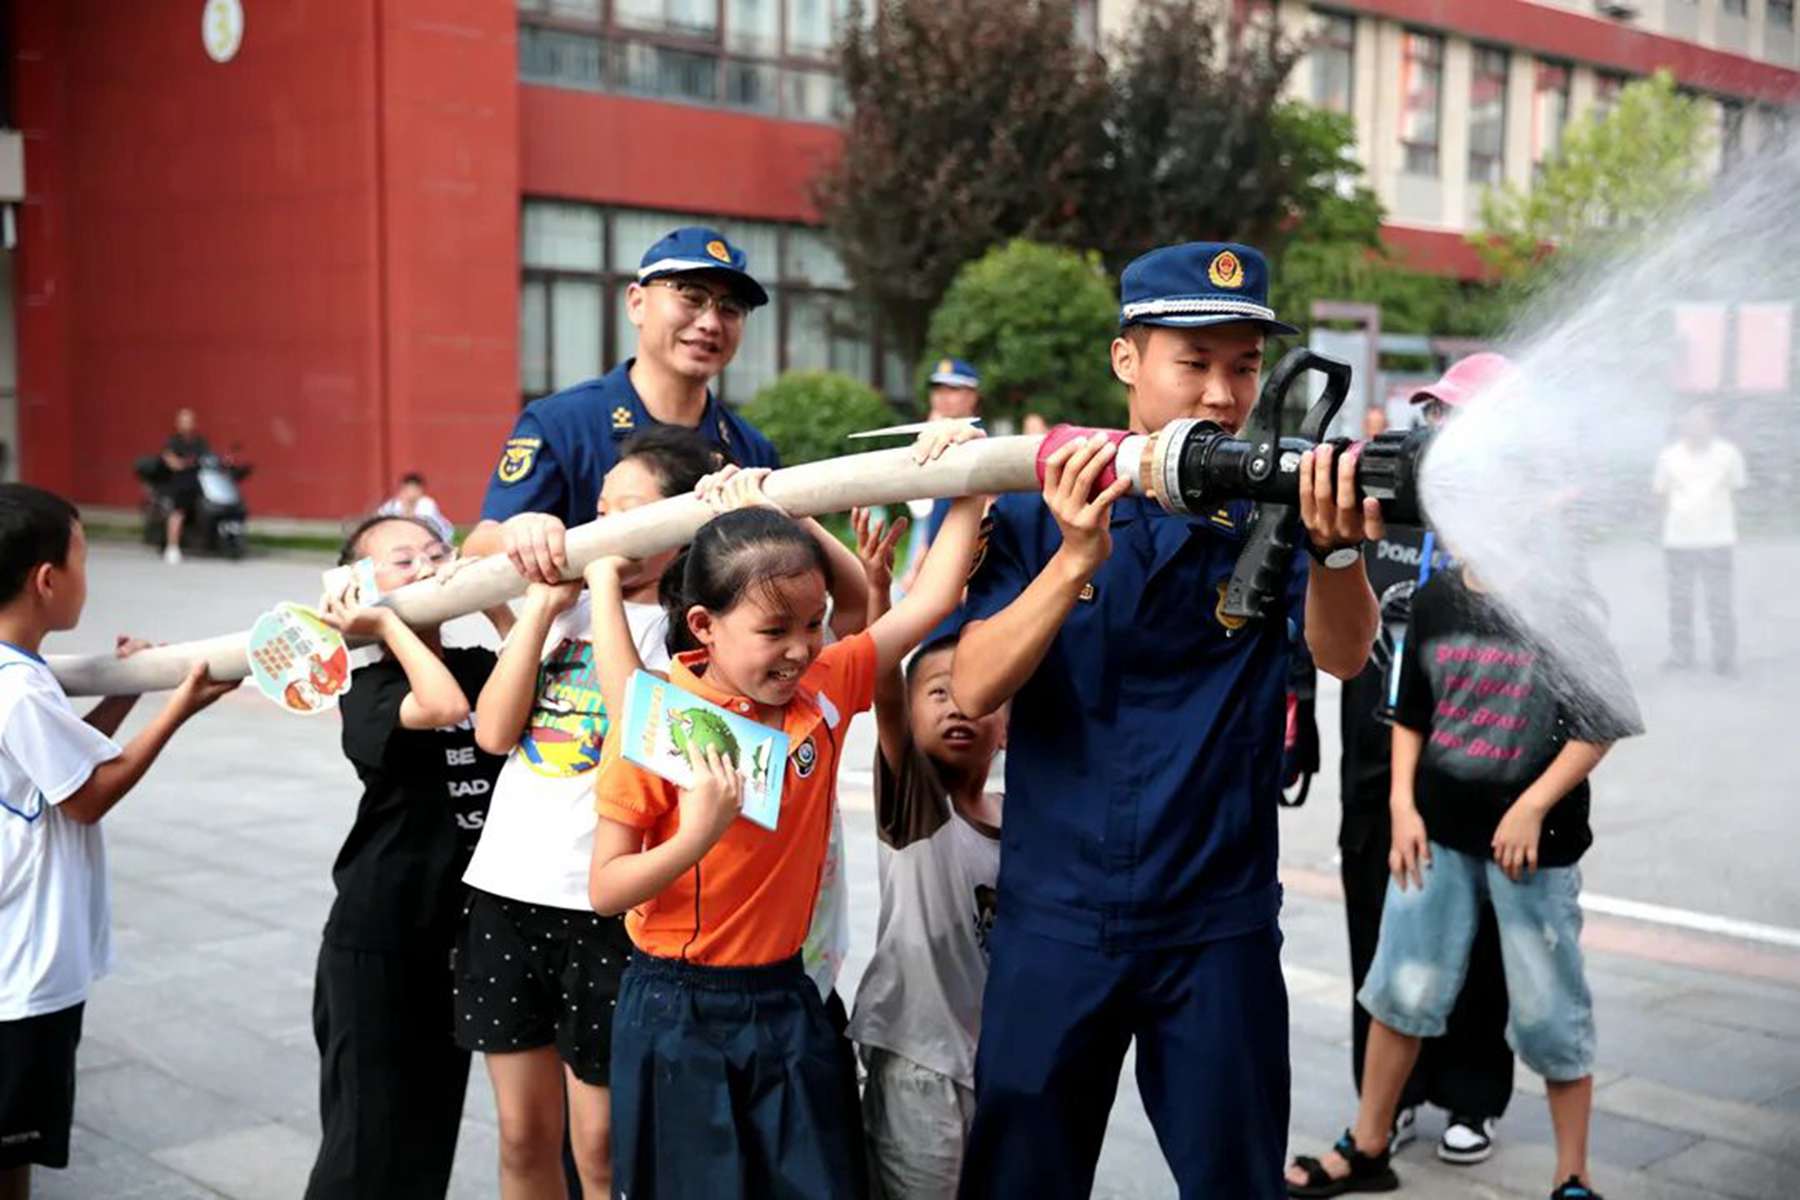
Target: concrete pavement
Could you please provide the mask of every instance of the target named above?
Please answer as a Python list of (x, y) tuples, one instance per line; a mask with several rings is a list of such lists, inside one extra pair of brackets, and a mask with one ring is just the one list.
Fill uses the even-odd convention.
[[(74, 1160), (69, 1171), (39, 1173), (36, 1195), (49, 1198), (172, 1197), (288, 1198), (300, 1194), (316, 1140), (316, 1055), (310, 1037), (311, 972), (330, 892), (329, 868), (358, 793), (336, 745), (337, 720), (288, 717), (248, 691), (229, 698), (181, 734), (143, 786), (107, 819), (120, 968), (94, 988), (81, 1055)], [(1795, 1191), (1781, 1181), (1800, 1168), (1800, 956), (1780, 946), (1596, 916), (1588, 940), (1600, 1035), (1594, 1182), (1617, 1197), (1776, 1197)], [(1640, 668), (1654, 655), (1655, 597), (1616, 613), (1615, 633), (1644, 690), (1654, 735), (1603, 769), (1596, 800), (1599, 843), (1585, 867), (1596, 891), (1747, 920), (1792, 924), (1797, 908), (1776, 689), (1800, 642), (1780, 581), (1796, 564), (1792, 547), (1768, 558), (1766, 615), (1746, 622), (1746, 679), (1726, 688), (1701, 678), (1666, 682)], [(1314, 1153), (1350, 1118), (1347, 957), (1331, 862), (1337, 795), (1327, 778), (1307, 807), (1284, 818), (1286, 968), (1292, 997), (1293, 1148)], [(165, 568), (134, 548), (97, 546), (85, 628), (50, 649), (100, 648), (119, 630), (174, 640), (243, 627), (275, 599), (313, 596), (323, 562), (278, 560)], [(1552, 1159), (1540, 1085), (1522, 1069), (1494, 1160), (1475, 1168), (1447, 1168), (1429, 1157), (1442, 1115), (1426, 1115), (1422, 1139), (1398, 1163), (1412, 1195), (1456, 1198), (1545, 1196)], [(867, 767), (872, 739), (866, 718), (857, 722), (843, 785), (851, 856), (853, 951), (843, 987), (851, 995), (872, 943), (877, 903)], [(1126, 1065), (1095, 1195), (1124, 1198), (1174, 1195)], [(452, 1194), (492, 1197), (496, 1144), (491, 1093), (479, 1068), (472, 1077)], [(1625, 554), (1617, 572), (1649, 580), (1653, 565)], [(1742, 571), (1747, 594), (1763, 568)]]

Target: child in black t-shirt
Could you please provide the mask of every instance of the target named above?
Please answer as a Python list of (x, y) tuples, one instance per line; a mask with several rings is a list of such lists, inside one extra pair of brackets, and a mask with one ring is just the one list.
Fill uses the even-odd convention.
[[(343, 747), (364, 788), (354, 823), (332, 869), (337, 895), (325, 927), (315, 981), (314, 1030), (321, 1057), (320, 1097), (323, 1139), (306, 1191), (307, 1200), (343, 1197), (442, 1197), (448, 1187), (471, 1055), (453, 1042), (451, 949), (463, 899), (462, 877), (483, 823), (491, 790), (503, 759), (477, 748), (470, 712), (497, 659), (487, 648), (442, 648), (436, 629), (414, 631), (389, 608), (361, 606), (353, 596), (328, 596), (323, 617), (335, 629), (381, 641), (383, 657), (357, 670), (340, 703)], [(433, 575), (456, 556), (431, 525), (412, 517), (378, 516), (363, 522), (345, 542), (340, 563), (373, 558), (376, 582), (385, 593)], [(511, 626), (510, 610), (502, 606), (487, 614), (502, 634)]]
[(1580, 947), (1579, 860), (1590, 844), (1588, 776), (1614, 741), (1643, 731), (1628, 686), (1596, 620), (1579, 647), (1580, 671), (1525, 634), (1465, 570), (1438, 572), (1416, 595), (1402, 660), (1393, 734), (1391, 873), (1376, 957), (1357, 999), (1372, 1016), (1357, 1122), (1322, 1160), (1302, 1156), (1289, 1172), (1289, 1195), (1308, 1197), (1391, 1190), (1399, 1184), (1388, 1162), (1388, 1138), (1400, 1092), (1425, 1038), (1441, 1035), (1462, 983), (1481, 905), (1491, 905), (1498, 923), (1510, 1001), (1507, 1037), (1517, 1055), (1545, 1079), (1557, 1149), (1554, 1200), (1599, 1200), (1587, 1185), (1586, 1141), (1592, 1100), (1594, 1023)]

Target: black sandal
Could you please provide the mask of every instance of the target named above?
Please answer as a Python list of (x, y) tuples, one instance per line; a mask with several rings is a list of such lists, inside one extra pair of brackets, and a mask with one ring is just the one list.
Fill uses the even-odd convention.
[(1288, 1196), (1295, 1198), (1314, 1198), (1333, 1197), (1353, 1193), (1389, 1192), (1399, 1189), (1400, 1180), (1389, 1165), (1389, 1154), (1385, 1149), (1378, 1155), (1367, 1155), (1358, 1150), (1351, 1131), (1347, 1129), (1333, 1148), (1349, 1165), (1349, 1173), (1343, 1178), (1334, 1178), (1328, 1173), (1320, 1160), (1311, 1156), (1297, 1156), (1293, 1162), (1308, 1176), (1304, 1185), (1287, 1182)]

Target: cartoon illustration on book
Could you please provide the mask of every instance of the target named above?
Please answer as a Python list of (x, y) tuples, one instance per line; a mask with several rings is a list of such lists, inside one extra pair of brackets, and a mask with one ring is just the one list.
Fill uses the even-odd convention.
[(252, 676), (260, 692), (286, 710), (311, 716), (334, 707), (339, 696), (349, 688), (351, 675), (348, 650), (341, 635), (323, 622), (312, 608), (285, 602), (258, 618), (250, 632), (247, 650)]
[(788, 739), (785, 732), (764, 726), (710, 703), (661, 678), (639, 670), (629, 682), (626, 704), (623, 751), (625, 759), (684, 788), (692, 782), (691, 754), (713, 750), (744, 778), (743, 818), (772, 831), (777, 822), (784, 771), (773, 771), (773, 765), (788, 760)]

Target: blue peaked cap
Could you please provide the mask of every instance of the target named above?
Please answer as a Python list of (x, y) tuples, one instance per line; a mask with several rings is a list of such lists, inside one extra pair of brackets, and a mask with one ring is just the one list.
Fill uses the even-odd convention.
[(691, 226), (676, 229), (652, 245), (644, 254), (637, 276), (640, 285), (662, 277), (698, 272), (714, 272), (728, 277), (735, 290), (753, 307), (767, 305), (768, 293), (748, 272), (746, 254), (717, 231), (706, 227)]
[(1277, 319), (1268, 302), (1269, 269), (1263, 254), (1249, 246), (1223, 242), (1193, 242), (1154, 249), (1128, 264), (1121, 277), (1121, 328), (1136, 324), (1184, 327), (1201, 327), (1237, 321), (1253, 321), (1270, 333), (1292, 335), (1300, 331)]
[(952, 358), (939, 359), (929, 377), (929, 384), (970, 389), (978, 389), (980, 385), (980, 377), (978, 371), (968, 361)]

